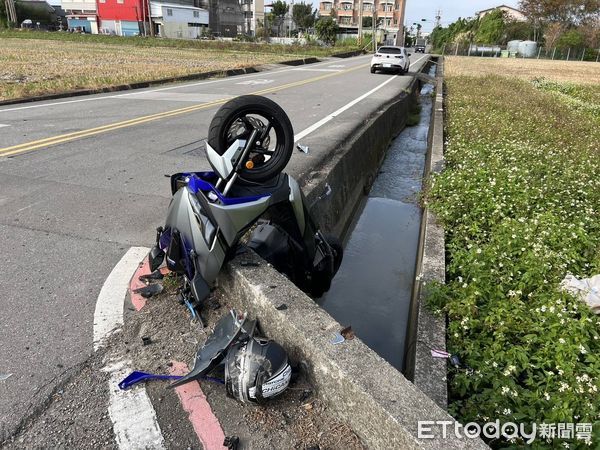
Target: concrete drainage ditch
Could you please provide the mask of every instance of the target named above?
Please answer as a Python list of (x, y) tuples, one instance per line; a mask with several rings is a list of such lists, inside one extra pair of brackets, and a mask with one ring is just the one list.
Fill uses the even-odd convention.
[[(421, 217), (422, 213), (419, 200), (428, 145), (428, 131), (431, 117), (433, 84), (426, 83), (419, 92), (419, 114), (411, 112), (411, 121), (418, 117), (419, 121), (404, 129), (392, 142), (371, 189), (356, 212), (353, 229), (348, 233), (344, 259), (330, 289), (318, 302), (329, 313), (342, 324), (352, 324), (354, 332), (371, 348), (400, 371), (405, 372), (404, 357), (417, 255)], [(429, 75), (435, 75), (436, 65), (429, 70)]]
[[(408, 355), (409, 372), (416, 374), (414, 384), (358, 338), (336, 345), (331, 340), (343, 327), (317, 304), (253, 253), (248, 252), (230, 263), (219, 280), (220, 287), (227, 291), (233, 306), (248, 311), (251, 317), (259, 317), (264, 331), (286, 348), (292, 358), (300, 362), (326, 404), (349, 424), (369, 448), (488, 448), (481, 440), (460, 438), (452, 432), (443, 437), (441, 431), (426, 439), (419, 437), (419, 422), (444, 422), (451, 427), (455, 422), (444, 409), (445, 405), (436, 396), (446, 399), (445, 362), (435, 361), (430, 377), (423, 373), (423, 367), (431, 366), (431, 354), (422, 351), (436, 340), (445, 339), (443, 319), (427, 317), (417, 288), (411, 318), (424, 317), (423, 324), (434, 330), (413, 326), (410, 331), (411, 341), (423, 341), (423, 345), (413, 345), (414, 351)], [(310, 203), (315, 200), (331, 185), (332, 194), (315, 204), (315, 214), (326, 231), (342, 236), (351, 224), (355, 210), (373, 184), (390, 142), (404, 128), (409, 111), (416, 103), (421, 82), (415, 78), (406, 92), (384, 105), (377, 113), (343, 140), (343, 147), (309, 179), (300, 180)], [(438, 78), (438, 94), (433, 113), (436, 122), (430, 132), (430, 139), (441, 126), (441, 79)], [(425, 249), (418, 252), (417, 274), (427, 269), (429, 255)], [(426, 211), (424, 224), (429, 223), (430, 213)], [(426, 233), (421, 231), (421, 243), (427, 239)], [(426, 395), (420, 388), (428, 392), (436, 401)], [(445, 342), (436, 342), (443, 350)], [(427, 165), (433, 160), (428, 154)]]

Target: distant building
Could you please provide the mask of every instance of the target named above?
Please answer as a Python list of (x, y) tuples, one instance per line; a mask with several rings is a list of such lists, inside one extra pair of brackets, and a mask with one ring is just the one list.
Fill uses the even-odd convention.
[(481, 19), (483, 17), (487, 14), (496, 10), (501, 10), (505, 12), (507, 16), (513, 20), (518, 21), (526, 21), (527, 19), (523, 12), (515, 8), (505, 5), (501, 5), (499, 6), (483, 10), (476, 13), (476, 16)]
[(121, 36), (134, 36), (147, 34), (148, 20), (149, 13), (147, 0), (97, 0), (97, 14), (99, 21), (99, 32), (103, 34), (113, 34)]
[(209, 26), (209, 11), (199, 7), (170, 3), (155, 2), (151, 0), (151, 13), (152, 21), (155, 27), (154, 32), (156, 36), (169, 38), (190, 39), (196, 39), (202, 36)]
[(62, 8), (65, 12), (67, 23), (67, 28), (72, 29), (79, 27), (87, 32), (87, 33), (98, 34), (98, 24), (96, 0), (62, 0)]
[[(242, 33), (253, 36), (256, 34), (256, 30), (262, 25), (264, 25), (264, 18), (265, 14), (264, 7), (264, 0), (240, 0), (243, 16), (243, 22)], [(290, 5), (291, 10), (292, 5)]]
[[(360, 13), (360, 5), (362, 2), (362, 18), (370, 17), (374, 20), (380, 35), (383, 35), (383, 42), (389, 45), (394, 44), (399, 45), (403, 45), (404, 16), (406, 0), (322, 0), (319, 5), (319, 16), (332, 16), (336, 19), (342, 34), (349, 35), (357, 35)], [(362, 30), (369, 30), (371, 27), (367, 27)]]
[[(228, 37), (232, 38), (245, 32), (245, 12), (248, 13), (252, 11), (252, 7), (248, 8), (247, 5), (242, 5), (240, 0), (201, 0), (201, 6), (209, 10), (209, 27), (212, 34), (218, 37)], [(244, 6), (250, 10), (243, 12)]]
[(64, 12), (60, 6), (54, 6), (43, 0), (20, 0), (19, 5), (26, 8), (27, 14), (31, 15), (27, 17), (23, 17), (25, 23), (21, 23), (21, 27), (30, 28), (38, 28), (54, 30), (57, 29), (65, 18)]

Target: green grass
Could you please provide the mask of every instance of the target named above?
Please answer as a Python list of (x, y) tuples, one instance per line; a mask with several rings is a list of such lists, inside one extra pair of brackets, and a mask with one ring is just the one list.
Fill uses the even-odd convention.
[(411, 109), (408, 114), (406, 122), (406, 126), (411, 127), (411, 126), (415, 126), (419, 124), (421, 119), (420, 115), (421, 111), (422, 108), (420, 104), (416, 103)]
[[(598, 96), (597, 86), (551, 86), (546, 90), (529, 81), (491, 75), (477, 77), (458, 75), (447, 77), (446, 170), (432, 179), (427, 201), (446, 227), (447, 283), (434, 290), (430, 306), (448, 313), (448, 350), (460, 357), (464, 367), (449, 372), (450, 412), (462, 422), (509, 421), (519, 423), (561, 422), (596, 423), (595, 430), (600, 431), (600, 339), (600, 320), (583, 302), (560, 291), (559, 283), (569, 272), (580, 278), (600, 274), (600, 119), (586, 109), (570, 106), (569, 102), (584, 99), (590, 105)], [(565, 442), (572, 448), (589, 448), (582, 441), (556, 439), (549, 443), (537, 439), (533, 448), (562, 448)], [(496, 441), (491, 444), (498, 448), (509, 443)]]

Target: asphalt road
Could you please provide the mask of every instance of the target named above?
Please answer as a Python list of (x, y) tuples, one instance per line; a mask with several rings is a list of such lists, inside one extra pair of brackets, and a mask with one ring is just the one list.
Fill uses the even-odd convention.
[[(184, 170), (205, 169), (204, 144), (211, 118), (222, 103), (238, 95), (252, 93), (266, 95), (281, 105), (291, 118), (299, 142), (310, 147), (310, 154), (295, 152), (287, 170), (297, 176), (304, 174), (319, 160), (328, 156), (320, 148), (335, 140), (342, 127), (353, 127), (408, 85), (411, 77), (369, 73), (369, 55), (346, 59), (334, 59), (312, 65), (297, 67), (274, 66), (272, 70), (255, 74), (111, 94), (106, 94), (3, 107), (0, 112), (0, 247), (3, 251), (0, 267), (0, 374), (13, 374), (0, 384), (0, 429), (11, 430), (40, 404), (68, 369), (86, 359), (92, 351), (92, 322), (96, 299), (106, 277), (128, 248), (135, 245), (152, 246), (155, 228), (162, 223), (170, 195), (168, 180), (162, 175)], [(419, 70), (427, 59), (413, 54), (411, 70)], [(323, 123), (332, 112), (339, 116), (335, 127)], [(341, 111), (347, 105), (384, 83), (382, 87)]]

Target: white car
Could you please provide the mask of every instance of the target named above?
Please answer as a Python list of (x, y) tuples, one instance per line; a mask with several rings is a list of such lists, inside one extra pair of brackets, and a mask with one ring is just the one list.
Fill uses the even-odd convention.
[(395, 71), (402, 74), (408, 71), (410, 66), (410, 53), (407, 53), (405, 47), (391, 46), (382, 46), (377, 51), (372, 58), (370, 69), (371, 73), (375, 73), (377, 70), (388, 71)]

